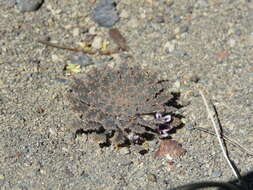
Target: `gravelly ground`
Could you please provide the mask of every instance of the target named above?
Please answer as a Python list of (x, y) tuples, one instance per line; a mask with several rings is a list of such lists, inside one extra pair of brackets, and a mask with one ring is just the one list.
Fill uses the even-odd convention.
[[(137, 63), (160, 72), (162, 77), (174, 81), (173, 90), (181, 93), (181, 101), (189, 104), (180, 110), (185, 117), (186, 126), (172, 135), (188, 152), (180, 159), (175, 161), (173, 168), (169, 169), (167, 160), (154, 158), (154, 150), (143, 156), (133, 151), (129, 154), (125, 154), (110, 147), (101, 149), (84, 135), (74, 138), (68, 131), (69, 122), (76, 116), (71, 110), (66, 95), (70, 81), (63, 71), (66, 64), (77, 53), (46, 47), (38, 43), (38, 39), (48, 37), (61, 44), (75, 44), (83, 40), (89, 32), (111, 41), (107, 33), (108, 29), (100, 27), (93, 22), (89, 16), (94, 4), (91, 0), (61, 1), (53, 0), (45, 2), (37, 12), (22, 13), (5, 1), (0, 1), (0, 124), (0, 189), (131, 189), (164, 189), (191, 182), (202, 180), (217, 180), (228, 181), (233, 179), (232, 172), (227, 166), (215, 137), (198, 131), (188, 129), (191, 125), (211, 129), (211, 124), (207, 117), (204, 105), (198, 91), (198, 87), (204, 88), (217, 108), (225, 133), (238, 141), (251, 151), (253, 140), (253, 109), (252, 105), (253, 95), (252, 91), (253, 81), (253, 2), (244, 0), (220, 0), (212, 1), (196, 0), (186, 1), (182, 0), (174, 1), (131, 0), (119, 1), (117, 8), (120, 13), (120, 20), (115, 26), (120, 30), (127, 40), (130, 51), (111, 56), (89, 56), (94, 63), (118, 63), (124, 60), (124, 54), (132, 55)], [(253, 170), (253, 158), (229, 144), (229, 153), (243, 175)], [(194, 78), (199, 80), (196, 85)], [(156, 175), (156, 181), (151, 177)]]

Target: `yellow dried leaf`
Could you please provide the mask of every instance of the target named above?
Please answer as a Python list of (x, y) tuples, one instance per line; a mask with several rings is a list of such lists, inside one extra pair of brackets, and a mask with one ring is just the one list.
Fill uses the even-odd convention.
[(108, 44), (109, 46), (109, 41), (105, 40), (103, 40), (102, 43), (101, 50), (103, 51), (107, 50)]
[(76, 64), (69, 64), (66, 66), (66, 70), (71, 73), (77, 73), (81, 72), (81, 70), (80, 65)]
[(90, 46), (89, 45), (87, 42), (77, 42), (76, 44), (82, 49), (84, 49)]

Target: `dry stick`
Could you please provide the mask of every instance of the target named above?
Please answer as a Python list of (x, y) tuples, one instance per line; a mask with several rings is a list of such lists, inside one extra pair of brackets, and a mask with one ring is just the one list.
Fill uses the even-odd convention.
[(119, 48), (114, 49), (110, 50), (99, 51), (91, 50), (86, 50), (79, 48), (74, 48), (61, 45), (56, 44), (54, 43), (50, 43), (52, 42), (42, 40), (38, 40), (38, 42), (44, 44), (44, 45), (60, 49), (68, 50), (69, 51), (82, 52), (88, 54), (94, 54), (98, 53), (100, 55), (109, 55), (114, 54), (119, 52)]
[[(237, 147), (238, 147), (247, 153), (249, 156), (253, 156), (253, 152), (252, 152), (245, 148), (239, 143), (236, 141), (231, 139), (227, 136), (223, 134), (222, 136), (224, 140)], [(215, 136), (216, 135), (215, 132), (213, 132), (207, 129), (199, 127), (195, 127), (192, 129), (194, 129), (205, 132), (207, 133)]]
[[(221, 148), (224, 156), (228, 164), (232, 170), (232, 171), (237, 179), (240, 179), (240, 177), (233, 166), (229, 158), (225, 149), (224, 142), (222, 139), (221, 134), (220, 134), (217, 126), (213, 117), (213, 115), (212, 115), (206, 99), (202, 91), (200, 89), (199, 91), (200, 93), (204, 102), (204, 104), (205, 104), (208, 115), (210, 118), (212, 122), (217, 137)], [(221, 126), (218, 127), (221, 129)]]

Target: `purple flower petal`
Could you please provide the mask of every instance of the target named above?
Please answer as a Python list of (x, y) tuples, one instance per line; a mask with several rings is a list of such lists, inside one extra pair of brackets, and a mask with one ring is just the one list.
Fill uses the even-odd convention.
[(166, 115), (162, 118), (166, 121), (164, 122), (170, 122), (172, 118), (171, 115)]
[(155, 118), (158, 119), (162, 117), (162, 114), (158, 112), (158, 113), (155, 114)]

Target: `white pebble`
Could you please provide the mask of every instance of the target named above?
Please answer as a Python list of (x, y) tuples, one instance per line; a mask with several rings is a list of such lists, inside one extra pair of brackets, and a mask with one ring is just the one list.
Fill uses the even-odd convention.
[(74, 28), (72, 32), (74, 37), (80, 36), (79, 35), (79, 28)]
[(172, 52), (176, 49), (175, 48), (176, 45), (174, 41), (169, 41), (165, 43), (164, 48), (166, 51), (167, 52), (171, 53)]
[(96, 33), (96, 27), (94, 26), (90, 28), (89, 31), (90, 34), (95, 35)]
[(124, 8), (120, 14), (120, 17), (123, 18), (129, 18), (129, 12), (126, 10)]
[(177, 89), (179, 89), (181, 85), (179, 80), (178, 80), (174, 83), (174, 87)]
[(130, 152), (129, 148), (128, 147), (124, 147), (119, 149), (120, 154), (125, 155), (129, 154)]
[(98, 36), (96, 36), (93, 41), (92, 44), (92, 48), (96, 49), (100, 49), (102, 45), (102, 38)]
[(235, 47), (236, 43), (237, 42), (233, 39), (230, 39), (228, 42), (229, 46), (231, 47)]

